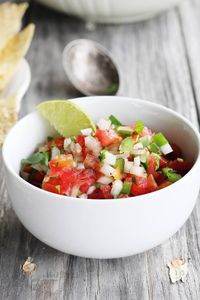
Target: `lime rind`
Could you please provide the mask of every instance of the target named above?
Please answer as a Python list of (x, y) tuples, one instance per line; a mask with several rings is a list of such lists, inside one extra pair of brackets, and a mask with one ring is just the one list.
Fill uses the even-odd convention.
[(41, 103), (37, 106), (38, 109), (44, 118), (48, 120), (53, 127), (58, 131), (58, 133), (65, 137), (67, 137), (80, 134), (80, 130), (87, 128), (92, 128), (93, 131), (97, 131), (94, 123), (91, 119), (82, 109), (72, 102), (68, 100), (49, 100)]

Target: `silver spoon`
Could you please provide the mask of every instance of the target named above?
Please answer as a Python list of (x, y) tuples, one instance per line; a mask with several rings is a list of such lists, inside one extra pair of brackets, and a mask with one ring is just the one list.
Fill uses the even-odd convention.
[(111, 57), (111, 54), (104, 47), (97, 43), (93, 41), (85, 39), (74, 40), (65, 46), (63, 53), (63, 66), (66, 73), (69, 79), (74, 87), (81, 92), (86, 95), (115, 95), (118, 91), (120, 82), (119, 75), (116, 65)]

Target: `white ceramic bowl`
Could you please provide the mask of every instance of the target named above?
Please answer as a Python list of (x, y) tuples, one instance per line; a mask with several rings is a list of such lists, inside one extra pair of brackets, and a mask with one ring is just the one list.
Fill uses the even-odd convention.
[(113, 258), (127, 256), (147, 250), (158, 245), (170, 237), (182, 226), (189, 216), (195, 204), (199, 189), (200, 153), (200, 138), (198, 132), (191, 123), (178, 114), (162, 106), (138, 99), (134, 99), (119, 97), (93, 97), (79, 98), (73, 101), (86, 111), (96, 122), (99, 118), (114, 114), (123, 122), (130, 124), (133, 120), (142, 119), (147, 126), (153, 129), (162, 131), (171, 141), (175, 141), (183, 150), (186, 159), (195, 161), (194, 166), (181, 180), (161, 190), (144, 195), (125, 199), (107, 200), (95, 200), (71, 198), (50, 193), (35, 187), (25, 181), (19, 176), (20, 164), (21, 159), (29, 156), (35, 149), (38, 143), (43, 142), (48, 135), (53, 135), (54, 131), (38, 112), (34, 112), (19, 121), (11, 130), (6, 139), (3, 149), (3, 159), (5, 167), (5, 176), (8, 192), (12, 201), (13, 207), (18, 217), (24, 225), (32, 234), (45, 243), (57, 249), (67, 253), (90, 258)]
[(93, 22), (114, 23), (123, 23), (142, 20), (147, 19), (159, 13), (164, 11), (181, 2), (181, 0), (37, 0), (40, 2), (48, 6), (57, 10), (83, 18)]
[(6, 88), (1, 96), (2, 98), (14, 95), (16, 96), (17, 106), (17, 111), (21, 110), (20, 109), (21, 103), (22, 98), (23, 98), (30, 84), (31, 78), (31, 73), (29, 65), (27, 61), (23, 58), (20, 62), (18, 66), (14, 75)]

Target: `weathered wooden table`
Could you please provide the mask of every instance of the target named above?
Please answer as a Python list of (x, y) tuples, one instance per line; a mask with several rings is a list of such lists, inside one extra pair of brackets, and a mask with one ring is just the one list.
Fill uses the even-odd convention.
[[(94, 29), (83, 21), (51, 11), (33, 2), (26, 16), (25, 22), (33, 21), (37, 27), (35, 37), (28, 55), (32, 71), (32, 82), (29, 90), (23, 101), (20, 117), (33, 110), (36, 104), (45, 99), (66, 98), (80, 96), (67, 82), (61, 64), (61, 53), (66, 43), (77, 38), (88, 38), (98, 41), (111, 51), (121, 70), (121, 87), (120, 94), (128, 96), (140, 97), (166, 105), (184, 115), (198, 126), (200, 119), (199, 111), (200, 105), (200, 0), (185, 0), (180, 8), (173, 10), (153, 19), (142, 23), (116, 26), (112, 25), (96, 25)], [(200, 299), (200, 202), (198, 202), (190, 218), (178, 233), (163, 244), (148, 252), (128, 258), (109, 260), (93, 260), (75, 257), (61, 253), (45, 245), (32, 236), (20, 223), (16, 217), (10, 205), (5, 186), (2, 170), (0, 176), (0, 299), (13, 300), (46, 299), (65, 299), (69, 300), (96, 299), (106, 300), (129, 299), (144, 300), (148, 299), (165, 300), (196, 300)], [(175, 257), (189, 258), (189, 273), (186, 283), (170, 284), (166, 262)], [(32, 275), (23, 274), (19, 267), (29, 255), (33, 258), (38, 267)]]

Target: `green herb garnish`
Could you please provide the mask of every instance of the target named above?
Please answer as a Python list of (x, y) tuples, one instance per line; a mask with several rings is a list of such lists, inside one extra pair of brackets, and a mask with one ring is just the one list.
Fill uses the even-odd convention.
[(27, 159), (23, 159), (22, 162), (22, 164), (28, 164), (33, 165), (39, 163), (43, 164), (44, 165), (48, 166), (49, 156), (48, 152), (37, 152), (33, 154)]

